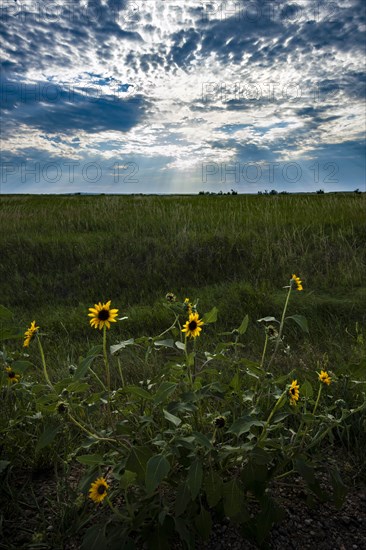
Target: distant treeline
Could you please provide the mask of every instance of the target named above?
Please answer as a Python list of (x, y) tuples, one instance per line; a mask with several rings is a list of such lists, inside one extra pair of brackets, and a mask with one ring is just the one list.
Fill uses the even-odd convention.
[[(238, 191), (233, 189), (229, 190), (231, 191), (225, 192), (221, 190), (218, 192), (204, 191), (202, 190), (197, 194), (202, 195), (238, 195)], [(258, 195), (288, 195), (292, 193), (285, 191), (278, 191), (273, 189), (269, 191), (267, 190), (262, 191), (258, 190)], [(337, 193), (351, 193), (360, 194), (362, 193), (359, 188), (358, 188), (353, 191), (341, 191)], [(320, 189), (315, 192), (317, 194), (325, 194), (325, 191), (322, 189)], [(331, 191), (332, 194), (337, 192)], [(312, 194), (312, 192), (309, 193)], [(299, 193), (294, 193), (297, 194)]]

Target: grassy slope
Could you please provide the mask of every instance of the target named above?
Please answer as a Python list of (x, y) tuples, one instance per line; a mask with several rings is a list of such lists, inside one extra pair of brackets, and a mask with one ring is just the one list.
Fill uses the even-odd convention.
[[(112, 299), (114, 305), (131, 319), (113, 332), (115, 337), (159, 332), (170, 320), (160, 306), (161, 299), (169, 290), (181, 297), (199, 297), (203, 312), (216, 303), (220, 310), (220, 325), (234, 327), (248, 311), (252, 320), (264, 315), (280, 315), (283, 299), (282, 287), (293, 272), (300, 273), (306, 290), (293, 296), (291, 311), (306, 314), (312, 331), (305, 343), (340, 357), (346, 357), (352, 340), (344, 330), (354, 331), (355, 321), (365, 323), (365, 290), (366, 238), (365, 195), (315, 195), (263, 196), (220, 196), (148, 197), (98, 196), (64, 197), (38, 196), (0, 196), (0, 257), (1, 303), (13, 309), (24, 324), (35, 318), (51, 334), (57, 334), (60, 346), (68, 345), (71, 353), (76, 341), (96, 338), (87, 327), (85, 309), (95, 301)], [(261, 336), (254, 322), (247, 338), (255, 350)], [(293, 342), (300, 334), (293, 328), (290, 333)]]

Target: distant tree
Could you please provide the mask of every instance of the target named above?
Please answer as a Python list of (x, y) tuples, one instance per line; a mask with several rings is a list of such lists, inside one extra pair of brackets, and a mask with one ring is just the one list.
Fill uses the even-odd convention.
[(232, 189), (231, 190), (231, 195), (238, 195), (238, 192), (236, 190)]
[(199, 193), (197, 194), (201, 195), (205, 195), (205, 191), (199, 191)]
[(320, 189), (315, 192), (318, 194), (324, 194), (324, 190), (322, 189)]
[(361, 194), (361, 192), (359, 188), (358, 188), (354, 190), (354, 193), (359, 194)]
[(277, 195), (278, 194), (277, 190), (273, 189), (272, 189), (269, 194), (272, 195)]
[(282, 191), (278, 194), (285, 195), (286, 195), (290, 193), (286, 191)]

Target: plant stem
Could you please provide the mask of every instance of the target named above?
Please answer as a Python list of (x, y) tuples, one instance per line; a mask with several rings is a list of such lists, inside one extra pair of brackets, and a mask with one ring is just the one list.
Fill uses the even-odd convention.
[[(312, 412), (313, 416), (315, 415), (319, 402), (321, 394), (323, 388), (323, 384), (321, 383), (320, 383), (316, 401)], [(300, 449), (302, 449), (308, 430), (308, 426), (306, 426), (300, 445)]]
[(99, 377), (93, 370), (90, 366), (90, 371), (92, 375), (96, 378), (99, 383), (104, 391), (107, 391), (107, 389), (103, 382), (102, 381)]
[(196, 338), (194, 338), (193, 347), (194, 356), (193, 359), (193, 378), (195, 381), (196, 377)]
[(124, 523), (126, 521), (126, 517), (123, 516), (113, 505), (110, 500), (108, 496), (106, 497), (106, 501), (108, 504), (113, 513)]
[(237, 358), (237, 346), (239, 337), (238, 333), (235, 337), (234, 348), (234, 357), (236, 361)]
[(281, 474), (275, 478), (276, 480), (276, 481), (285, 477), (286, 477), (291, 474), (294, 473), (294, 469), (290, 469), (292, 470), (287, 471), (282, 474)]
[(268, 340), (268, 335), (266, 331), (266, 333), (265, 341), (264, 346), (261, 361), (260, 367), (263, 368), (264, 364), (265, 357), (267, 348)]
[(101, 441), (110, 441), (118, 444), (118, 441), (114, 439), (101, 437), (95, 434), (90, 431), (85, 427), (68, 412), (67, 414), (69, 419), (80, 429), (90, 436), (91, 437)]
[(290, 281), (290, 284), (285, 303), (284, 308), (282, 314), (279, 330), (278, 336), (276, 342), (274, 351), (269, 362), (269, 367), (272, 362), (277, 352), (282, 335), (285, 321), (285, 317), (289, 301), (290, 296), (292, 289), (292, 284)]
[(39, 337), (37, 333), (37, 339), (43, 367), (43, 371), (46, 382), (51, 389), (54, 389), (52, 384), (49, 378), (46, 363), (43, 348)]
[(188, 377), (190, 384), (191, 388), (192, 386), (192, 380), (191, 369), (189, 364), (189, 360), (187, 346), (188, 343), (186, 333), (185, 335), (184, 348), (186, 360), (187, 369)]
[(175, 315), (175, 319), (172, 325), (171, 326), (156, 337), (155, 336), (154, 340), (159, 339), (166, 334), (172, 330), (175, 326), (177, 322), (179, 316), (177, 314), (173, 314)]
[(258, 444), (262, 441), (265, 436), (267, 432), (267, 429), (275, 413), (279, 407), (281, 403), (287, 392), (287, 388), (281, 395), (276, 402), (263, 428), (262, 432), (258, 440)]
[(121, 377), (122, 387), (123, 389), (125, 386), (125, 382), (121, 365), (120, 360), (118, 357), (117, 362), (117, 363), (119, 371), (120, 377)]
[(108, 356), (107, 349), (107, 332), (106, 334), (107, 329), (106, 325), (104, 325), (103, 330), (103, 350), (104, 360), (106, 372), (106, 383), (108, 391), (110, 392), (111, 388), (110, 379), (110, 372)]
[(314, 416), (317, 409), (319, 403), (320, 397), (323, 387), (323, 383), (320, 383), (317, 398), (314, 407), (312, 415), (313, 414)]

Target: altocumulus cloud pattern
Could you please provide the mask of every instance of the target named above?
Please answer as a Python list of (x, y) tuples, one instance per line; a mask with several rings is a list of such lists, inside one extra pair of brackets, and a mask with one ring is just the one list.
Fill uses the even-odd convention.
[(182, 193), (235, 188), (244, 193), (271, 188), (297, 191), (365, 189), (364, 137), (365, 123), (365, 5), (363, 0), (339, 0), (335, 2), (300, 0), (293, 2), (274, 0), (211, 2), (192, 0), (79, 0), (0, 0), (1, 51), (1, 108), (2, 126), (1, 193), (115, 192)]

